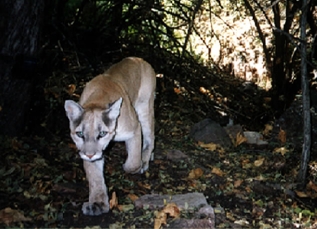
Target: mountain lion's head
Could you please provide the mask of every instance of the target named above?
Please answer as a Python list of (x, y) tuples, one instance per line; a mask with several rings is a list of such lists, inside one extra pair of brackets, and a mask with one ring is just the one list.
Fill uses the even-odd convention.
[(102, 158), (102, 152), (108, 145), (110, 141), (114, 138), (116, 130), (117, 120), (120, 114), (120, 110), (122, 102), (122, 97), (116, 101), (108, 105), (105, 109), (93, 106), (84, 108), (79, 104), (71, 100), (65, 101), (65, 108), (67, 116), (69, 120), (70, 126), (71, 136), (77, 147), (80, 155), (82, 159), (89, 161), (94, 161)]

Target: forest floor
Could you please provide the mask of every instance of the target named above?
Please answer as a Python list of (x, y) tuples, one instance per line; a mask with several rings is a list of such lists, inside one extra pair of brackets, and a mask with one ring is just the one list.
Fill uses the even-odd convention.
[[(196, 112), (192, 102), (182, 98), (177, 90), (173, 97), (165, 95), (157, 106), (155, 160), (151, 162), (149, 171), (144, 174), (135, 175), (125, 174), (122, 168), (126, 155), (124, 145), (116, 142), (106, 153), (105, 177), (110, 198), (114, 191), (118, 199), (119, 206), (112, 209), (109, 213), (94, 217), (82, 215), (81, 206), (88, 198), (88, 188), (81, 162), (67, 130), (48, 136), (32, 135), (11, 139), (1, 138), (0, 183), (0, 227), (49, 228), (58, 227), (69, 228), (154, 228), (155, 211), (147, 209), (136, 209), (132, 200), (145, 194), (177, 194), (193, 192), (202, 192), (212, 207), (217, 209), (215, 223), (217, 228), (317, 228), (317, 184), (316, 153), (313, 149), (309, 170), (309, 182), (305, 189), (298, 190), (296, 180), (301, 158), (301, 150), (297, 143), (301, 142), (300, 138), (287, 138), (282, 147), (278, 138), (268, 136), (268, 145), (257, 146), (244, 143), (224, 150), (219, 148), (213, 149), (204, 148), (189, 138), (188, 134), (194, 122), (191, 117)], [(177, 161), (168, 159), (167, 155), (177, 151), (184, 153), (186, 157)], [(245, 110), (252, 102), (253, 96), (243, 97)], [(197, 177), (189, 178), (190, 172), (198, 168), (202, 173)], [(59, 118), (65, 115), (61, 108)], [(174, 218), (168, 218), (166, 227)], [(184, 212), (182, 217), (192, 217)]]

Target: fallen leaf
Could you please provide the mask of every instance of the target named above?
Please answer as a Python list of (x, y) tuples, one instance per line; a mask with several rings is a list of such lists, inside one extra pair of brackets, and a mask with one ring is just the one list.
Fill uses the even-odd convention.
[(176, 94), (180, 94), (181, 92), (180, 88), (174, 88), (175, 95)]
[(116, 195), (116, 192), (112, 192), (112, 197), (109, 202), (110, 208), (110, 209), (114, 209), (113, 208), (118, 206), (118, 199)]
[(126, 205), (117, 205), (118, 210), (120, 210), (122, 212), (126, 212), (134, 209), (134, 205), (132, 204), (128, 204)]
[(157, 219), (157, 217), (154, 221), (154, 229), (160, 229), (162, 224), (164, 223), (160, 220), (162, 219)]
[(308, 195), (304, 192), (295, 190), (295, 192), (297, 196), (302, 198), (310, 196)]
[(202, 142), (198, 142), (198, 144), (199, 146), (211, 151), (215, 151), (217, 148), (217, 144), (212, 143), (208, 143), (208, 144)]
[(169, 217), (178, 218), (180, 215), (180, 210), (176, 204), (174, 203), (169, 203), (160, 211), (156, 213), (156, 217), (154, 221), (154, 229), (160, 229), (163, 224), (166, 225), (167, 223), (167, 215), (171, 216)]
[(262, 165), (265, 160), (265, 158), (261, 158), (255, 161), (254, 162), (254, 166), (259, 167)]
[(202, 169), (201, 168), (198, 168), (191, 170), (188, 176), (188, 179), (196, 179), (200, 178), (203, 174), (204, 173)]
[(156, 217), (154, 221), (155, 221), (154, 224), (154, 229), (158, 229), (161, 228), (162, 223), (163, 224), (166, 225), (167, 221), (166, 223), (167, 219), (167, 214), (162, 211), (160, 211), (156, 213)]
[(262, 133), (264, 134), (262, 135), (267, 135), (265, 136), (269, 135), (269, 134), (273, 129), (273, 125), (269, 124), (267, 124), (266, 123), (265, 128)]
[(133, 202), (138, 199), (140, 198), (136, 195), (131, 193), (129, 194), (128, 195), (129, 199), (133, 201)]
[(149, 184), (144, 184), (141, 182), (136, 183), (141, 187), (146, 189), (151, 190), (151, 185)]
[(275, 148), (273, 152), (276, 153), (281, 153), (283, 156), (288, 152), (290, 151), (284, 147), (279, 147), (281, 148)]
[(16, 222), (31, 221), (31, 218), (26, 217), (21, 213), (17, 210), (15, 210), (10, 208), (6, 208), (1, 210), (0, 211), (0, 223), (3, 223), (7, 225), (8, 226), (12, 223)]
[(235, 189), (236, 188), (240, 186), (243, 182), (243, 180), (241, 179), (239, 179), (235, 181), (234, 184)]
[(237, 133), (235, 141), (235, 145), (236, 147), (240, 145), (245, 142), (247, 142), (247, 138), (241, 133), (239, 133), (241, 132)]
[(162, 211), (167, 214), (169, 214), (170, 217), (177, 218), (180, 216), (180, 210), (176, 204), (174, 203), (170, 203), (166, 205)]
[(310, 189), (316, 192), (317, 192), (317, 185), (311, 181), (309, 181), (309, 183), (307, 185), (307, 189)]
[(225, 174), (220, 168), (214, 167), (211, 172), (211, 173), (215, 174), (219, 176), (223, 176)]
[(286, 142), (286, 132), (284, 130), (280, 129), (278, 136), (278, 140), (283, 144), (287, 143)]
[(67, 92), (69, 95), (73, 95), (76, 89), (76, 85), (72, 84), (70, 84), (69, 86), (68, 84)]

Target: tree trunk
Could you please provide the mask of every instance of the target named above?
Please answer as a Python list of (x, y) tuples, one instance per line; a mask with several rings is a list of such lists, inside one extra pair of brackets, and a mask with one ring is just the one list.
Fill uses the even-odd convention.
[[(293, 99), (297, 91), (292, 90), (289, 79), (287, 79), (286, 72), (290, 69), (287, 69), (287, 65), (290, 60), (291, 53), (289, 45), (290, 42), (287, 36), (291, 28), (293, 21), (295, 13), (298, 9), (299, 6), (296, 4), (291, 4), (286, 1), (286, 5), (285, 9), (286, 19), (283, 25), (281, 25), (282, 19), (281, 15), (283, 15), (277, 2), (273, 7), (274, 19), (274, 26), (277, 28), (273, 30), (274, 38), (274, 43), (275, 51), (273, 60), (271, 73), (272, 77), (273, 95), (272, 104), (274, 111), (282, 111), (285, 105), (289, 105), (289, 104)], [(281, 95), (285, 100), (280, 100)], [(277, 1), (271, 0), (272, 4)], [(279, 114), (279, 112), (276, 113)]]
[(301, 69), (302, 89), (303, 111), (303, 136), (304, 138), (302, 152), (301, 165), (300, 170), (298, 176), (298, 181), (303, 188), (306, 181), (306, 177), (308, 164), (310, 156), (311, 138), (311, 123), (310, 106), (310, 102), (309, 83), (307, 71), (307, 63), (306, 59), (307, 55), (306, 50), (307, 45), (306, 44), (306, 36), (307, 14), (307, 0), (302, 1), (303, 7), (302, 5), (301, 28), (301, 41), (302, 39), (301, 48)]
[(0, 41), (1, 48), (0, 59), (0, 135), (16, 136), (24, 132), (25, 117), (28, 110), (30, 99), (30, 93), (32, 86), (32, 78), (34, 77), (36, 64), (35, 57), (39, 47), (39, 33), (44, 7), (44, 0), (35, 0), (31, 1), (17, 0), (1, 0), (0, 7), (5, 15), (2, 20), (0, 30), (3, 35)]

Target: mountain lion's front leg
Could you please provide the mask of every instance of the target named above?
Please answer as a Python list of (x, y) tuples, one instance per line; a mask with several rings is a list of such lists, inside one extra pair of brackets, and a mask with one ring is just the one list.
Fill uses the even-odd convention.
[(104, 160), (102, 157), (102, 159), (92, 162), (91, 162), (84, 160), (84, 167), (89, 184), (89, 202), (85, 202), (82, 207), (82, 210), (85, 215), (99, 215), (103, 213), (107, 213), (109, 210), (109, 200), (107, 190), (107, 188), (105, 184), (103, 172), (104, 164)]

